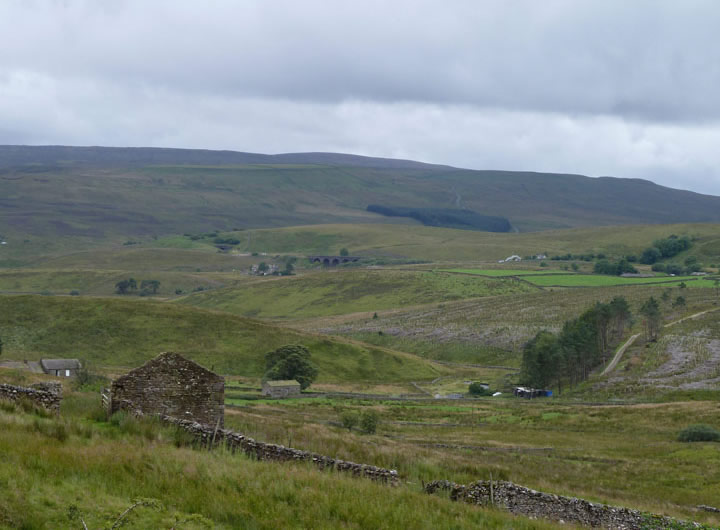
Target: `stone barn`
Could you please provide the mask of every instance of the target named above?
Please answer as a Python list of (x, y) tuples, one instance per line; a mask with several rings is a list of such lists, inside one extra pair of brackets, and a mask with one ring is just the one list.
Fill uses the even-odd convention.
[(301, 387), (300, 383), (294, 380), (278, 380), (274, 381), (265, 381), (262, 385), (262, 395), (277, 398), (282, 398), (300, 395)]
[(177, 353), (165, 352), (141, 366), (116, 379), (112, 384), (109, 399), (109, 410), (111, 414), (119, 410), (139, 411), (145, 414), (161, 414), (180, 419), (191, 420), (214, 428), (219, 423), (220, 428), (224, 426), (224, 378)]

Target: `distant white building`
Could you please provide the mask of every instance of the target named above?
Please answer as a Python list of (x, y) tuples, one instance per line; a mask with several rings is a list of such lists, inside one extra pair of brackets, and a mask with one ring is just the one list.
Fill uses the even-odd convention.
[(511, 255), (504, 260), (504, 262), (518, 262), (522, 260), (522, 258), (518, 255)]

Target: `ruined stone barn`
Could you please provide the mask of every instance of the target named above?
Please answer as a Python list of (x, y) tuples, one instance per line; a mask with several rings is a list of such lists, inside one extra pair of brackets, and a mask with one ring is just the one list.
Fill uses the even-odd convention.
[(110, 390), (109, 409), (110, 414), (120, 410), (139, 411), (145, 414), (161, 414), (180, 419), (189, 420), (213, 427), (224, 425), (224, 378), (177, 353), (165, 352), (115, 380)]

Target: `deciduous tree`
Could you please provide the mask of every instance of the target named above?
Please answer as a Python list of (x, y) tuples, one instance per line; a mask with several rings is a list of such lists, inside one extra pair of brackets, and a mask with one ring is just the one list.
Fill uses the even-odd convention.
[(301, 389), (306, 389), (314, 381), (318, 374), (318, 370), (313, 365), (310, 361), (311, 354), (307, 348), (301, 345), (285, 345), (265, 355), (266, 367), (265, 380), (296, 380), (301, 385)]

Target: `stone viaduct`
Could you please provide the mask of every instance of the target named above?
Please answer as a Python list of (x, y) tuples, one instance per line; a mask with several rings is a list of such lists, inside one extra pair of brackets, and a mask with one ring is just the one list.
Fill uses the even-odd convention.
[(356, 262), (360, 260), (361, 258), (357, 256), (337, 256), (315, 255), (311, 255), (306, 257), (313, 263), (320, 263), (326, 266), (335, 266), (343, 263)]

